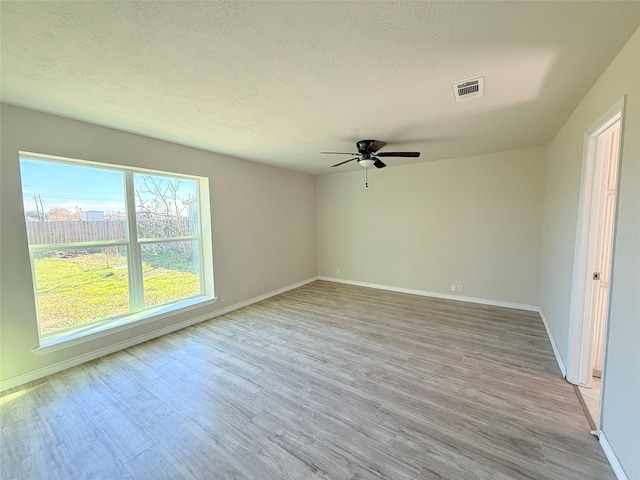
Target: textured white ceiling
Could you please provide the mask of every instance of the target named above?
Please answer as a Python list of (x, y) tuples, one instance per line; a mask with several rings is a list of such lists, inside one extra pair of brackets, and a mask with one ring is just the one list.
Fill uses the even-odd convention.
[[(323, 150), (354, 151), (356, 140), (371, 138), (389, 142), (387, 149), (421, 150), (420, 159), (387, 159), (390, 166), (416, 161), (424, 161), (535, 146), (547, 143), (640, 23), (640, 2), (306, 2), (1, 2), (2, 101), (235, 156), (312, 173), (336, 172), (328, 166), (349, 157), (319, 155)], [(476, 76), (485, 76), (485, 97), (455, 103), (450, 83)], [(339, 171), (358, 168), (354, 161)]]

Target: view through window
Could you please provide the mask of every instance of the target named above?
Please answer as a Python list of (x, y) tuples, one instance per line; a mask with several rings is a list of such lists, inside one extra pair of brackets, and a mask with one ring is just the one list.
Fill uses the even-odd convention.
[(206, 294), (206, 276), (212, 277), (211, 268), (204, 268), (201, 204), (201, 186), (205, 179), (161, 172), (148, 172), (126, 168), (21, 155), (20, 162), (25, 219), (34, 280), (40, 335), (45, 336), (142, 311), (154, 307)]

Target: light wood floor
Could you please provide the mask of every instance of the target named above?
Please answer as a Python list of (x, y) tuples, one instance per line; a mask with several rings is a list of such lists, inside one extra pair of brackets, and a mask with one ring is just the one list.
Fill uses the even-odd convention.
[(414, 296), (318, 281), (271, 299), (4, 393), (1, 398), (1, 478), (6, 479), (273, 479), (500, 479), (599, 480), (615, 478), (588, 424), (571, 386), (561, 378), (538, 314)]
[(580, 386), (578, 388), (583, 400), (586, 411), (585, 414), (589, 416), (591, 425), (594, 430), (597, 426), (599, 411), (600, 396), (601, 382), (601, 378), (597, 377), (593, 377), (592, 383), (592, 387), (588, 388)]

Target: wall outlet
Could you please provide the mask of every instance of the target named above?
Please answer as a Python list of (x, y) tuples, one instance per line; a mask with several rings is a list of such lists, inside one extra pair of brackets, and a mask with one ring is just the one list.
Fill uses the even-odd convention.
[(340, 275), (340, 269), (336, 269), (336, 275)]
[(450, 287), (451, 292), (456, 292), (457, 285), (455, 284), (451, 284)]
[(228, 300), (227, 299), (226, 294), (223, 294), (221, 297), (221, 302), (224, 303)]
[(463, 291), (463, 286), (462, 284), (458, 284), (456, 288), (457, 293), (462, 293)]

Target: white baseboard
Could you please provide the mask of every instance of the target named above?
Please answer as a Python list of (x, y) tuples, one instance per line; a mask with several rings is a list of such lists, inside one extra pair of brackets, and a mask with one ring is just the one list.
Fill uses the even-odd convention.
[(319, 276), (318, 279), (328, 281), (372, 288), (416, 295), (472, 303), (522, 310), (537, 312), (540, 310), (538, 306), (503, 301), (456, 295), (397, 287), (358, 281), (341, 279), (332, 277)]
[(16, 387), (89, 361), (115, 352), (150, 340), (204, 321), (209, 320), (232, 311), (299, 287), (316, 280), (316, 276), (275, 290), (203, 315), (159, 329), (95, 351), (82, 355), (5, 380), (0, 381), (0, 392)]
[(554, 355), (563, 377), (566, 378), (567, 376), (567, 370), (563, 360), (559, 352), (557, 344), (548, 324), (542, 308), (538, 308), (538, 312), (542, 320), (548, 337), (551, 344)]
[(612, 448), (607, 439), (604, 433), (600, 430), (599, 437), (599, 441), (604, 452), (618, 480), (629, 480)]

